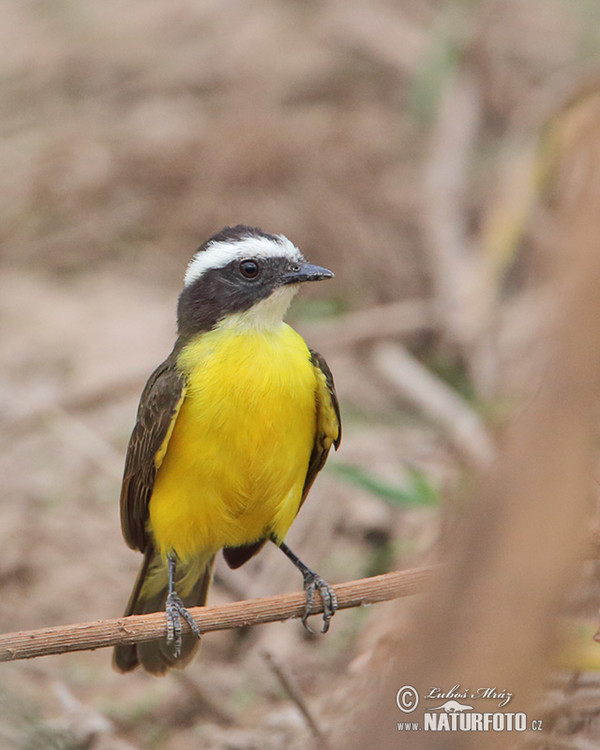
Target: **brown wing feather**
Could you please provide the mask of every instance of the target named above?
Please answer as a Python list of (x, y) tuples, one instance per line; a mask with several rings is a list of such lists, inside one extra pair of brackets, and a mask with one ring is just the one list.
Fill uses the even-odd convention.
[(317, 429), (314, 443), (310, 458), (300, 506), (305, 500), (316, 477), (325, 464), (332, 444), (337, 451), (341, 441), (341, 419), (339, 406), (332, 373), (323, 357), (316, 351), (310, 350), (311, 360), (317, 371), (317, 391), (316, 396), (317, 418)]
[(156, 472), (164, 455), (169, 438), (185, 394), (185, 378), (176, 370), (176, 357), (174, 351), (151, 375), (143, 391), (138, 409), (136, 422), (128, 445), (120, 501), (122, 531), (127, 544), (134, 549), (145, 551), (148, 541), (148, 535), (146, 527), (148, 516), (148, 507), (154, 484)]

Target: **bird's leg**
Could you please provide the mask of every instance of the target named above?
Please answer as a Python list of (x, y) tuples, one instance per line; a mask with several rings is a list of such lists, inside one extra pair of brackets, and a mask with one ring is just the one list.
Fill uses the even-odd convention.
[(306, 608), (302, 620), (304, 626), (309, 632), (313, 632), (306, 621), (311, 612), (315, 591), (318, 591), (323, 602), (323, 624), (321, 632), (326, 633), (329, 628), (330, 622), (338, 607), (337, 597), (332, 587), (322, 578), (301, 561), (284, 542), (271, 539), (284, 553), (301, 572), (304, 580), (304, 589), (306, 593)]
[(166, 602), (167, 632), (167, 643), (172, 647), (175, 658), (177, 658), (181, 652), (182, 640), (182, 628), (181, 617), (185, 620), (195, 635), (199, 638), (201, 637), (201, 632), (198, 626), (180, 598), (175, 589), (176, 557), (173, 553), (167, 556), (168, 572), (168, 594)]

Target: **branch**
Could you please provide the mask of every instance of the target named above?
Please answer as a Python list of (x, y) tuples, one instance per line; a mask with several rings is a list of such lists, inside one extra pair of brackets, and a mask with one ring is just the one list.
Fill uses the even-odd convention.
[(346, 313), (338, 317), (318, 322), (298, 324), (298, 328), (313, 347), (320, 351), (333, 351), (391, 338), (397, 338), (432, 330), (436, 324), (432, 310), (432, 303), (418, 299), (396, 301)]
[[(47, 655), (109, 647), (121, 643), (143, 642), (166, 637), (166, 623), (164, 611), (150, 614), (11, 633), (0, 636), (0, 661), (10, 661)], [(264, 598), (208, 607), (194, 607), (189, 610), (203, 633), (284, 620), (303, 616), (305, 607), (305, 596), (304, 591)], [(423, 592), (425, 585), (432, 577), (434, 566), (405, 570), (340, 584), (333, 586), (337, 596), (340, 610), (411, 595)], [(322, 613), (322, 601), (313, 604), (312, 614)]]
[(423, 218), (423, 231), (431, 253), (431, 271), (435, 297), (439, 306), (439, 319), (443, 326), (446, 337), (462, 346), (469, 345), (475, 335), (481, 331), (480, 322), (474, 311), (478, 311), (482, 301), (476, 294), (479, 266), (477, 255), (472, 250), (468, 224), (466, 198), (469, 187), (469, 168), (473, 155), (474, 145), (482, 124), (482, 101), (477, 79), (469, 69), (463, 68), (448, 77), (440, 99), (437, 115), (432, 131), (429, 157), (424, 165)]
[(328, 750), (326, 738), (302, 693), (300, 688), (293, 676), (279, 661), (274, 654), (266, 649), (262, 654), (268, 665), (280, 682), (290, 698), (295, 704), (305, 720), (314, 738), (317, 747), (323, 750)]
[[(164, 612), (150, 614), (46, 628), (37, 630), (0, 634), (0, 662), (13, 661), (48, 655), (110, 647), (120, 643), (140, 642), (167, 637)], [(189, 609), (202, 632), (208, 632), (262, 624), (300, 617), (304, 614), (305, 598), (303, 591), (209, 607), (197, 607)], [(333, 586), (337, 596), (340, 610), (423, 593), (436, 567), (431, 566), (389, 573)], [(600, 558), (600, 530), (595, 530), (591, 535), (586, 555), (588, 559)], [(318, 599), (313, 606), (313, 614), (322, 613), (322, 602)]]
[(381, 342), (373, 348), (373, 361), (378, 373), (404, 397), (408, 399), (445, 430), (448, 438), (465, 459), (473, 466), (480, 468), (489, 465), (494, 457), (495, 449), (493, 442), (482, 421), (466, 400), (423, 365), (403, 347), (399, 344), (390, 342)]

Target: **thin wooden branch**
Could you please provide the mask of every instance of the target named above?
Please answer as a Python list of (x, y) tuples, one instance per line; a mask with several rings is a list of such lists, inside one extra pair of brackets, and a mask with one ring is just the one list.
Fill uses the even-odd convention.
[(320, 351), (336, 351), (383, 339), (404, 337), (413, 334), (432, 330), (436, 324), (431, 302), (418, 299), (397, 301), (347, 313), (339, 317), (311, 323), (299, 323), (297, 327), (314, 348)]
[[(109, 647), (117, 644), (147, 641), (166, 637), (166, 624), (164, 612), (150, 614), (19, 632), (0, 635), (0, 661), (11, 661), (47, 655)], [(202, 632), (208, 632), (284, 620), (302, 616), (305, 608), (305, 592), (293, 593), (217, 606), (191, 608), (190, 611)], [(423, 592), (435, 569), (431, 567), (425, 567), (389, 573), (333, 586), (336, 593), (340, 610), (393, 599)], [(313, 606), (313, 614), (322, 613), (322, 603), (319, 598)]]
[(495, 446), (482, 421), (466, 400), (423, 365), (402, 346), (394, 342), (381, 342), (373, 348), (373, 361), (378, 373), (404, 397), (408, 399), (445, 430), (448, 438), (465, 459), (476, 468), (486, 467), (492, 462), (495, 452)]
[(295, 704), (305, 720), (314, 738), (317, 747), (321, 750), (328, 750), (328, 746), (325, 735), (304, 696), (297, 682), (289, 671), (270, 651), (265, 650), (261, 653), (268, 665), (278, 679), (290, 698)]
[[(0, 662), (13, 661), (48, 655), (110, 647), (120, 643), (142, 642), (167, 636), (164, 613), (151, 614), (9, 633), (0, 635)], [(301, 617), (304, 612), (305, 600), (303, 591), (270, 597), (210, 607), (197, 607), (190, 610), (202, 632), (208, 632), (261, 624)], [(333, 586), (337, 596), (340, 610), (413, 595), (423, 592), (435, 569), (431, 566), (389, 573)], [(600, 558), (600, 531), (592, 534), (586, 557), (593, 559)], [(318, 599), (313, 606), (313, 614), (322, 613), (322, 603)]]
[(429, 156), (424, 166), (423, 207), (422, 215), (424, 235), (431, 253), (431, 271), (435, 298), (439, 307), (439, 320), (447, 338), (463, 347), (468, 346), (480, 330), (478, 318), (472, 311), (479, 310), (480, 300), (476, 293), (480, 270), (480, 261), (472, 246), (466, 201), (469, 185), (469, 169), (477, 136), (481, 128), (483, 111), (481, 94), (476, 76), (466, 67), (448, 77), (440, 99), (436, 119), (432, 131)]

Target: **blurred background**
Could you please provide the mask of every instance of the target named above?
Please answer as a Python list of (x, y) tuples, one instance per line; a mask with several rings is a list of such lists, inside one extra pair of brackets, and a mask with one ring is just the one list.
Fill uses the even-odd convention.
[[(432, 562), (447, 515), (441, 501), (462, 496), (472, 487), (472, 472), (489, 465), (507, 413), (520, 396), (534, 388), (542, 354), (535, 347), (553, 301), (546, 285), (552, 258), (553, 213), (558, 201), (575, 202), (600, 154), (600, 6), (593, 0), (134, 0), (127, 2), (4, 0), (0, 6), (0, 444), (0, 629), (4, 632), (120, 616), (141, 560), (121, 539), (118, 504), (123, 457), (147, 374), (169, 353), (175, 334), (175, 306), (187, 261), (201, 242), (227, 224), (245, 223), (288, 236), (312, 260), (335, 270), (336, 281), (303, 291), (288, 318), (327, 359), (335, 375), (344, 421), (343, 447), (322, 473), (287, 540), (295, 551), (332, 583)], [(373, 647), (388, 605), (338, 613), (328, 637), (308, 636), (297, 621), (205, 636), (200, 656), (186, 671), (161, 678), (113, 673), (108, 650), (2, 665), (0, 672), (0, 743), (3, 747), (114, 750), (130, 748), (301, 748), (316, 740), (272, 665), (274, 660), (293, 678), (322, 729), (340, 710), (341, 687)], [(273, 547), (235, 573), (219, 563), (210, 601), (216, 603), (300, 589), (298, 572)], [(577, 600), (580, 613), (594, 614), (594, 566), (589, 566), (589, 586)]]

